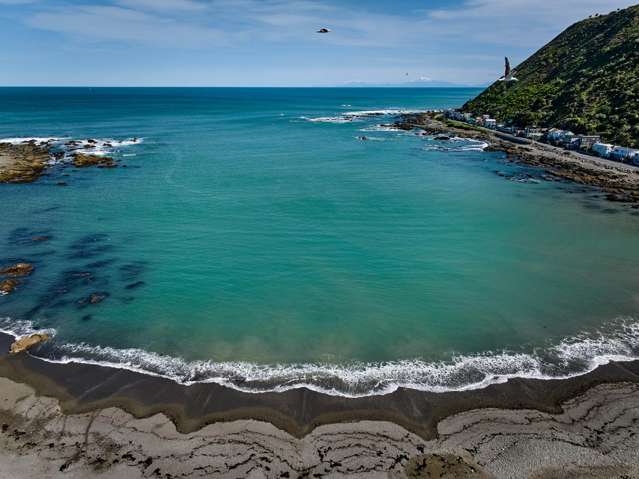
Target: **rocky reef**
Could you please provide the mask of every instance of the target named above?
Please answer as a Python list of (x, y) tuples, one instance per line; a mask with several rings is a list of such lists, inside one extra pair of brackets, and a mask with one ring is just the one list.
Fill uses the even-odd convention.
[(0, 143), (0, 183), (26, 183), (31, 182), (39, 178), (46, 168), (50, 159), (49, 150), (47, 146), (39, 145), (34, 142), (29, 142), (17, 145), (6, 143)]
[[(93, 167), (102, 168), (114, 168), (118, 166), (126, 167), (128, 165), (118, 165), (120, 160), (114, 159), (112, 155), (120, 149), (141, 143), (143, 139), (133, 138), (122, 140), (101, 140), (91, 139), (66, 141), (58, 138), (12, 138), (0, 141), (0, 183), (28, 183), (36, 180), (47, 173), (49, 169), (55, 165), (61, 168), (68, 166), (79, 168)], [(56, 181), (57, 186), (67, 186), (67, 181)]]
[(12, 279), (7, 279), (0, 281), (0, 294), (3, 295), (9, 294), (13, 292), (17, 287), (20, 283), (18, 280)]
[(31, 275), (34, 270), (34, 266), (29, 263), (17, 263), (1, 268), (0, 269), (0, 277), (6, 277), (3, 279), (0, 278), (0, 295), (4, 295), (11, 294), (21, 283), (21, 281), (15, 278), (25, 277)]
[(0, 269), (0, 275), (3, 276), (16, 277), (20, 277), (29, 276), (34, 270), (34, 266), (29, 263), (17, 263)]
[(78, 153), (74, 155), (73, 163), (75, 167), (82, 168), (94, 166), (108, 168), (113, 168), (117, 166), (113, 158), (106, 156), (100, 156), (92, 154)]

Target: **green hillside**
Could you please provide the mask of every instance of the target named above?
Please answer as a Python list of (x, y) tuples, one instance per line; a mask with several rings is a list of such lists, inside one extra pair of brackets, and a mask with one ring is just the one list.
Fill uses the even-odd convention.
[(490, 114), (499, 120), (522, 126), (556, 127), (571, 130), (577, 133), (599, 133), (608, 141), (621, 145), (639, 147), (639, 4), (607, 15), (590, 18), (573, 25), (515, 69), (518, 82), (496, 82), (476, 98), (464, 105), (463, 109), (477, 114)]

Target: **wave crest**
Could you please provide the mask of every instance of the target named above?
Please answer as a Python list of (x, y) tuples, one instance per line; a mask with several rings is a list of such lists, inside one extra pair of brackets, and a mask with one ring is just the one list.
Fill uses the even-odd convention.
[[(168, 378), (180, 383), (212, 382), (246, 392), (257, 393), (269, 391), (278, 392), (304, 387), (319, 392), (347, 397), (358, 397), (391, 393), (401, 387), (425, 391), (440, 392), (476, 389), (507, 381), (512, 378), (559, 379), (581, 375), (611, 361), (628, 361), (639, 359), (639, 323), (630, 317), (616, 322), (613, 326), (614, 332), (579, 335), (530, 353), (519, 353), (506, 351), (454, 356), (450, 361), (430, 362), (420, 359), (375, 363), (330, 364), (326, 363), (284, 364), (259, 364), (244, 362), (191, 361), (138, 349), (122, 349), (84, 344), (60, 343), (54, 339), (37, 349), (35, 353), (45, 360), (58, 363), (78, 362), (125, 369)], [(0, 318), (0, 331), (18, 337), (36, 332), (31, 322)], [(56, 330), (45, 330), (53, 337)]]

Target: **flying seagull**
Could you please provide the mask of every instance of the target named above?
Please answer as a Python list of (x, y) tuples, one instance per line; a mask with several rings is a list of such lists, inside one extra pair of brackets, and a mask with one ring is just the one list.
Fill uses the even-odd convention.
[(315, 33), (322, 33), (322, 34), (331, 32), (331, 30), (327, 28), (322, 28)]
[(504, 76), (499, 79), (499, 81), (504, 81), (509, 82), (518, 81), (518, 80), (514, 75), (515, 71), (511, 69), (510, 62), (507, 56), (505, 59), (505, 72)]

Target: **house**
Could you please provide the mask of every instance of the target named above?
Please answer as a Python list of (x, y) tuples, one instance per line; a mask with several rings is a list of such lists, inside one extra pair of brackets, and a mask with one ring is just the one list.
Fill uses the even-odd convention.
[(609, 158), (612, 151), (614, 147), (610, 144), (600, 143), (595, 143), (592, 147), (592, 151), (599, 156), (605, 158)]
[(547, 135), (548, 141), (551, 143), (558, 144), (563, 143), (566, 134), (571, 132), (566, 132), (566, 131), (554, 128), (550, 130), (549, 131)]
[(580, 135), (578, 136), (580, 143), (580, 149), (585, 150), (592, 150), (593, 145), (601, 142), (601, 137), (598, 135)]
[(633, 149), (627, 147), (615, 146), (612, 150), (610, 154), (610, 158), (617, 161), (626, 162), (632, 162), (637, 153), (637, 151)]
[(452, 119), (458, 121), (465, 121), (465, 114), (457, 110), (456, 110), (448, 109), (450, 110), (446, 110), (444, 114), (447, 118)]
[(572, 132), (570, 131), (564, 131), (560, 139), (559, 143), (567, 148), (574, 147), (576, 144), (578, 149), (578, 143), (575, 142), (576, 138), (575, 139), (576, 135)]
[(526, 127), (525, 130), (524, 136), (529, 139), (536, 141), (540, 141), (544, 135), (540, 129), (535, 127)]
[(495, 119), (489, 118), (485, 118), (484, 121), (484, 126), (487, 128), (495, 130), (497, 126), (497, 120)]

